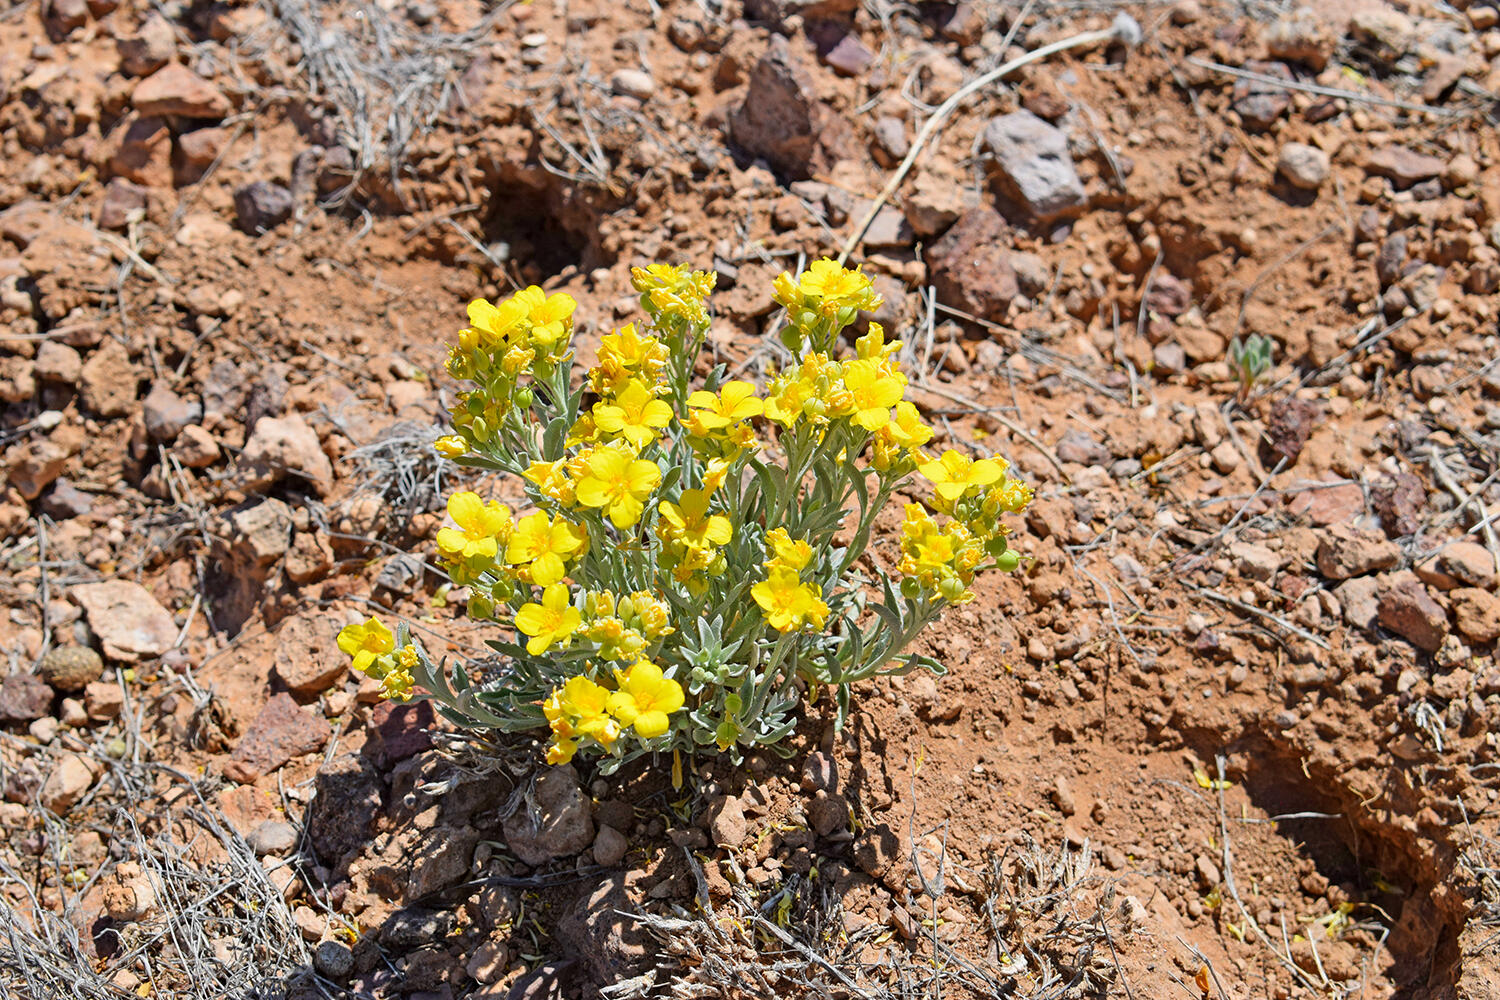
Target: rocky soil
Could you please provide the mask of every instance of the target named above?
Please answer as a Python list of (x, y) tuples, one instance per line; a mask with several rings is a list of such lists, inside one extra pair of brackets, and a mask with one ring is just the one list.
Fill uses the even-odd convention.
[[(485, 997), (896, 995), (1488, 998), (1500, 995), (1500, 545), (1500, 139), (1500, 9), (1486, 4), (1146, 5), (810, 0), (375, 4), (41, 0), (0, 13), (0, 647), (9, 659), (0, 688), (0, 987), (23, 995)], [(870, 683), (842, 733), (814, 706), (785, 759), (694, 760), (681, 790), (661, 768), (610, 777), (539, 765), (533, 741), (508, 739), (477, 753), (419, 704), (392, 706), (347, 669), (333, 635), (375, 610), (406, 617), (434, 649), (483, 658), (483, 640), (427, 561), (446, 493), (459, 481), (504, 498), (515, 486), (465, 474), (430, 451), (454, 388), (440, 364), (467, 299), (534, 282), (579, 298), (580, 356), (636, 311), (628, 268), (660, 258), (720, 271), (711, 353), (748, 378), (776, 363), (773, 275), (850, 243), (886, 300), (878, 318), (906, 341), (915, 398), (947, 446), (998, 450), (1037, 485), (1038, 501), (1015, 536), (1034, 561), (951, 614), (924, 649), (952, 670)], [(968, 82), (1025, 53), (1110, 24), (1125, 11), (1138, 28), (1031, 63), (930, 118)], [(1229, 367), (1230, 343), (1259, 335), (1274, 343), (1272, 368), (1246, 388)], [(875, 197), (912, 154), (893, 198)]]

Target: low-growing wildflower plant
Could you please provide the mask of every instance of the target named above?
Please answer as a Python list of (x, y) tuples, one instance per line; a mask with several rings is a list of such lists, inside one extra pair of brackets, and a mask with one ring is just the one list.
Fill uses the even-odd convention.
[[(799, 275), (780, 274), (773, 293), (787, 313), (782, 339), (794, 359), (761, 389), (716, 367), (695, 387), (694, 370), (710, 322), (706, 304), (717, 275), (659, 263), (632, 272), (649, 324), (625, 326), (603, 337), (595, 366), (575, 379), (571, 346), (574, 299), (531, 287), (498, 304), (476, 300), (446, 364), (451, 375), (470, 384), (451, 411), (453, 432), (436, 443), (440, 453), (462, 464), (519, 476), (527, 499), (522, 511), (460, 491), (447, 502), (452, 525), (436, 535), (437, 554), (455, 584), (469, 588), (468, 614), (501, 630), (489, 643), (506, 664), (498, 677), (478, 683), (463, 665), (436, 665), (402, 624), (394, 633), (375, 618), (342, 631), (338, 645), (394, 699), (423, 689), (447, 718), (461, 725), (510, 731), (550, 729), (549, 762), (599, 754), (605, 772), (640, 754), (718, 750), (738, 759), (748, 747), (775, 746), (793, 730), (798, 703), (831, 688), (842, 723), (855, 681), (921, 666), (942, 673), (941, 663), (905, 650), (946, 606), (971, 601), (976, 573), (1018, 566), (1001, 515), (1024, 510), (1033, 495), (1000, 458), (924, 451), (934, 435), (905, 394), (898, 349), (875, 321), (840, 357), (841, 333), (880, 302), (865, 274), (822, 259)], [(899, 489), (925, 499), (906, 504), (896, 564), (887, 572), (869, 549), (877, 515)]]

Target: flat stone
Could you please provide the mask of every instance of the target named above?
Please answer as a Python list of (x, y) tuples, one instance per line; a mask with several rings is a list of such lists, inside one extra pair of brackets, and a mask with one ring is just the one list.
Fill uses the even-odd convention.
[(232, 110), (228, 98), (214, 85), (179, 63), (168, 63), (137, 84), (132, 96), (132, 102), (136, 110), (143, 116), (198, 118), (222, 118)]
[(1369, 174), (1390, 178), (1398, 188), (1406, 188), (1422, 181), (1441, 176), (1446, 167), (1445, 161), (1438, 157), (1420, 153), (1403, 146), (1386, 145), (1373, 150), (1365, 160), (1365, 169)]
[(594, 827), (587, 799), (579, 786), (577, 773), (570, 764), (546, 769), (537, 779), (530, 803), (525, 803), (503, 821), (502, 827), (508, 848), (524, 863), (535, 866), (582, 852), (590, 846), (594, 837)]
[(1452, 592), (1453, 615), (1456, 628), (1468, 641), (1476, 643), (1490, 643), (1500, 638), (1500, 597), (1480, 588), (1463, 588)]
[(1324, 533), (1320, 540), (1316, 559), (1319, 572), (1328, 579), (1341, 580), (1364, 575), (1394, 566), (1400, 557), (1400, 549), (1393, 543), (1377, 534), (1336, 525)]
[(5, 676), (0, 683), (0, 723), (27, 722), (49, 715), (54, 692), (43, 680), (30, 673), (16, 673)]
[(1424, 585), (1413, 576), (1388, 585), (1381, 596), (1378, 607), (1378, 620), (1380, 625), (1401, 636), (1419, 648), (1430, 653), (1440, 648), (1448, 630), (1447, 616), (1442, 609), (1428, 594)]
[(71, 593), (73, 600), (83, 608), (91, 630), (99, 637), (106, 659), (127, 663), (161, 655), (173, 647), (179, 630), (171, 615), (144, 587), (131, 581), (112, 580), (75, 586)]
[(430, 731), (436, 724), (436, 716), (431, 701), (421, 701), (406, 703), (383, 701), (370, 713), (370, 750), (381, 767), (388, 768), (399, 762), (431, 748), (433, 743)]
[(285, 692), (272, 696), (235, 747), (230, 759), (224, 766), (224, 775), (232, 780), (247, 784), (275, 770), (295, 757), (317, 751), (325, 745), (331, 733), (328, 723), (323, 719), (303, 709)]
[(313, 698), (347, 676), (349, 660), (336, 646), (337, 624), (330, 615), (320, 612), (306, 612), (286, 619), (277, 626), (276, 672), (294, 695)]
[(321, 496), (326, 496), (333, 484), (333, 468), (315, 433), (300, 416), (294, 414), (283, 417), (264, 417), (255, 422), (254, 429), (241, 454), (239, 467), (244, 477), (245, 488), (262, 492), (288, 476), (303, 479)]
[(1088, 203), (1087, 194), (1073, 164), (1064, 133), (1031, 112), (1022, 110), (995, 118), (984, 129), (984, 143), (994, 155), (1002, 179), (1009, 192), (1038, 220), (1044, 222), (1079, 213)]

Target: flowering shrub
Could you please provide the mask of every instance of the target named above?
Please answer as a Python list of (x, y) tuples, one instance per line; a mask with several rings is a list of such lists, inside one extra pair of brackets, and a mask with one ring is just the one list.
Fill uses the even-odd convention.
[[(970, 602), (976, 573), (1019, 564), (999, 516), (1026, 508), (1032, 493), (999, 459), (922, 451), (934, 435), (907, 400), (895, 342), (873, 321), (848, 356), (836, 357), (843, 331), (880, 302), (865, 274), (822, 259), (800, 275), (777, 277), (773, 295), (787, 312), (781, 337), (793, 360), (761, 390), (715, 367), (695, 388), (694, 371), (709, 323), (706, 302), (717, 275), (659, 264), (632, 272), (650, 326), (627, 325), (602, 338), (597, 364), (575, 380), (571, 359), (573, 298), (530, 287), (498, 304), (475, 300), (446, 365), (452, 375), (471, 384), (452, 408), (453, 433), (436, 443), (440, 453), (462, 464), (521, 477), (528, 505), (525, 514), (465, 491), (449, 499), (450, 526), (436, 535), (437, 553), (455, 584), (469, 588), (468, 615), (497, 625), (502, 635), (489, 643), (505, 663), (499, 676), (479, 683), (465, 667), (435, 665), (403, 625), (394, 633), (376, 619), (344, 629), (338, 644), (395, 699), (424, 688), (446, 717), (462, 725), (510, 731), (550, 728), (549, 762), (566, 762), (580, 752), (601, 755), (605, 771), (641, 754), (716, 749), (736, 758), (749, 746), (774, 746), (792, 731), (801, 697), (831, 688), (841, 722), (848, 711), (850, 684), (878, 674), (944, 668), (932, 659), (903, 651), (947, 605)], [(887, 569), (869, 544), (877, 516), (899, 488), (928, 495), (924, 503), (906, 503), (895, 565)]]

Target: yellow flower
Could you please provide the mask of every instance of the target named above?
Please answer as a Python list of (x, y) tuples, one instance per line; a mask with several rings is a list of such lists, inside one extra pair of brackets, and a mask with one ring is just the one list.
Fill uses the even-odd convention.
[(600, 447), (589, 459), (586, 472), (577, 482), (577, 498), (582, 505), (603, 509), (617, 528), (624, 529), (636, 524), (644, 512), (644, 501), (661, 481), (661, 471), (655, 462), (634, 459), (618, 448)]
[(725, 383), (717, 394), (703, 390), (694, 391), (689, 397), (688, 406), (693, 412), (691, 418), (695, 426), (710, 430), (723, 428), (763, 413), (764, 407), (763, 401), (754, 395), (755, 387), (749, 382), (734, 380)]
[(893, 420), (882, 428), (882, 432), (893, 444), (910, 449), (919, 448), (926, 444), (933, 437), (933, 430), (922, 422), (916, 406), (907, 400), (896, 404)]
[(669, 358), (669, 352), (665, 345), (653, 337), (640, 335), (633, 324), (628, 324), (603, 337), (598, 352), (598, 364), (590, 373), (591, 387), (601, 396), (613, 394), (616, 387), (633, 375), (642, 379), (649, 385), (654, 384), (659, 378)]
[(996, 461), (988, 459), (974, 461), (950, 448), (944, 452), (940, 459), (919, 464), (918, 471), (933, 484), (938, 497), (947, 502), (955, 501), (972, 487), (984, 487), (996, 482), (1004, 474), (1004, 470)]
[(708, 514), (709, 492), (705, 490), (687, 490), (682, 493), (679, 503), (664, 500), (657, 507), (665, 524), (663, 534), (691, 548), (703, 549), (728, 543), (732, 536), (731, 521), (725, 516)]
[(871, 279), (858, 269), (846, 269), (832, 259), (825, 258), (816, 261), (794, 281), (784, 272), (772, 283), (775, 300), (790, 309), (805, 308), (814, 310), (825, 316), (834, 316), (844, 309), (873, 310), (878, 308), (882, 300), (874, 291)]
[(559, 582), (544, 587), (541, 603), (526, 603), (517, 611), (516, 624), (519, 631), (531, 637), (526, 646), (528, 653), (536, 657), (556, 643), (565, 649), (581, 622), (581, 612), (571, 605), (567, 587)]
[(532, 582), (544, 587), (557, 583), (564, 576), (566, 560), (582, 554), (586, 538), (581, 528), (560, 517), (553, 521), (543, 512), (536, 512), (522, 519), (515, 525), (508, 542), (505, 559), (509, 565), (529, 564)]
[(865, 335), (856, 339), (855, 344), (858, 358), (883, 362), (900, 349), (902, 341), (885, 342), (883, 325), (872, 320), (868, 325), (868, 330)]
[(785, 528), (777, 528), (767, 532), (765, 540), (768, 550), (775, 554), (764, 564), (768, 567), (780, 567), (799, 572), (809, 564), (813, 552), (807, 540), (793, 540)]
[(487, 504), (474, 492), (464, 491), (451, 496), (447, 505), (448, 513), (459, 528), (441, 528), (436, 535), (437, 546), (442, 554), (454, 560), (493, 559), (498, 551), (498, 543), (508, 537), (512, 529), (511, 512), (505, 505), (493, 501)]
[(408, 645), (397, 651), (397, 664), (380, 678), (383, 696), (390, 700), (405, 701), (410, 699), (415, 682), (412, 671), (419, 664), (419, 658), (415, 647)]
[(853, 423), (866, 430), (875, 431), (891, 421), (891, 407), (901, 400), (904, 389), (900, 376), (883, 371), (876, 361), (863, 359), (846, 362), (844, 374), (844, 385), (852, 393)]
[(340, 650), (353, 658), (352, 668), (360, 672), (366, 672), (377, 658), (391, 653), (395, 648), (395, 636), (377, 617), (371, 616), (365, 623), (346, 625), (337, 636), (337, 644)]
[(455, 434), (441, 436), (434, 444), (434, 449), (442, 456), (449, 459), (458, 459), (468, 452), (468, 445), (464, 438)]
[(778, 566), (769, 569), (767, 579), (751, 587), (751, 595), (766, 614), (766, 620), (775, 628), (784, 633), (795, 631), (807, 624), (820, 631), (823, 627), (830, 609), (821, 599), (821, 589), (816, 583), (802, 583), (796, 570)]
[(548, 746), (545, 756), (545, 761), (550, 765), (559, 765), (569, 763), (576, 753), (578, 747), (576, 740), (556, 736), (553, 743)]
[(601, 431), (622, 436), (638, 449), (659, 436), (661, 430), (671, 422), (672, 410), (668, 404), (658, 399), (638, 380), (631, 379), (611, 403), (599, 402), (593, 407), (594, 423)]
[(524, 478), (533, 483), (543, 495), (560, 504), (567, 506), (575, 502), (575, 492), (573, 484), (567, 473), (567, 464), (565, 460), (560, 459), (552, 462), (533, 461), (523, 473)]
[(531, 326), (531, 338), (540, 345), (551, 346), (566, 336), (570, 330), (570, 320), (578, 304), (571, 296), (561, 293), (549, 296), (540, 287), (533, 285), (514, 294), (513, 301), (525, 305)]
[(621, 724), (633, 727), (638, 735), (646, 740), (666, 734), (670, 724), (669, 715), (683, 707), (685, 700), (683, 689), (676, 681), (665, 677), (661, 668), (651, 661), (639, 660), (624, 672), (615, 672), (619, 689), (609, 697), (609, 710)]
[(729, 462), (722, 458), (710, 459), (702, 475), (703, 481), (703, 489), (710, 494), (715, 492), (722, 487), (727, 477), (729, 469)]
[[(475, 299), (469, 305), (467, 310), (472, 330), (477, 333), (479, 344), (490, 350), (494, 350), (507, 341), (527, 314), (527, 305), (513, 297), (497, 305), (482, 299)], [(466, 346), (466, 340), (461, 336), (461, 346)]]
[(586, 677), (577, 676), (569, 679), (563, 687), (560, 699), (562, 710), (571, 720), (572, 729), (578, 734), (590, 737), (607, 746), (611, 744), (618, 738), (620, 731), (619, 723), (608, 715), (608, 705), (609, 691)]

